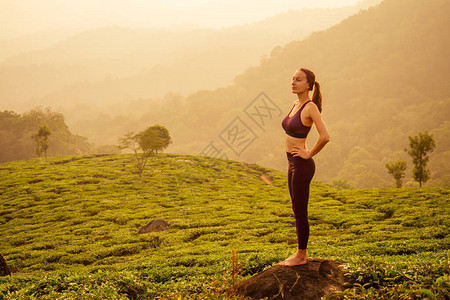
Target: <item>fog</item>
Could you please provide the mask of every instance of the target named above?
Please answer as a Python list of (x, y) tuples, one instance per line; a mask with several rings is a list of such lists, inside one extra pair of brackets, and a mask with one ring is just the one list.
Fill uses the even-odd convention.
[(236, 0), (195, 0), (191, 1), (177, 0), (131, 0), (127, 1), (115, 0), (28, 0), (24, 1), (8, 0), (1, 0), (0, 5), (0, 39), (7, 39), (16, 38), (21, 35), (41, 31), (52, 31), (64, 29), (68, 31), (91, 29), (97, 27), (113, 25), (137, 28), (160, 27), (184, 28), (188, 26), (193, 28), (198, 27), (220, 28), (226, 26), (233, 26), (264, 19), (277, 13), (305, 8), (331, 8), (347, 6), (356, 4), (358, 0), (317, 0), (313, 1), (289, 0), (272, 1)]
[[(376, 0), (366, 1), (358, 5), (339, 8), (310, 8), (311, 2), (297, 2), (285, 0), (281, 2), (261, 1), (248, 1), (240, 2), (234, 1), (195, 1), (189, 6), (183, 1), (131, 1), (125, 6), (123, 1), (104, 2), (100, 1), (26, 1), (2, 1), (0, 10), (3, 15), (3, 34), (29, 30), (48, 29), (0, 41), (0, 108), (23, 112), (39, 105), (51, 107), (64, 113), (72, 125), (77, 121), (73, 116), (77, 114), (69, 110), (81, 105), (89, 105), (88, 111), (114, 113), (108, 104), (145, 98), (164, 97), (169, 94), (181, 94), (186, 96), (199, 90), (212, 89), (229, 85), (234, 77), (269, 56), (272, 50), (293, 40), (301, 40), (313, 32), (326, 29), (364, 8), (380, 2)], [(318, 1), (314, 5), (324, 7), (332, 2)], [(352, 1), (335, 1), (332, 6), (343, 5)], [(172, 83), (173, 76), (184, 76), (182, 80)], [(216, 26), (229, 26), (216, 29), (209, 20), (214, 20)], [(122, 106), (118, 111), (124, 113)], [(183, 25), (186, 21), (192, 25)]]

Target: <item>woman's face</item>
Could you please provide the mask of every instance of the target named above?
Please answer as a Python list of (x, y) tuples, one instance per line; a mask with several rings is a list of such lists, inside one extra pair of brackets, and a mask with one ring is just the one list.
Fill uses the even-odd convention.
[(307, 77), (305, 73), (303, 71), (299, 70), (295, 72), (292, 81), (292, 93), (302, 93), (309, 90), (309, 85), (307, 81)]

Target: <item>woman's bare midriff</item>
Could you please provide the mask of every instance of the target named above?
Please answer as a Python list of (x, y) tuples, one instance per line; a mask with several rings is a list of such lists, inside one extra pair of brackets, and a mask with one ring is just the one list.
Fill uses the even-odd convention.
[(286, 134), (285, 135), (285, 140), (286, 148), (286, 152), (292, 152), (294, 146), (298, 147), (299, 148), (303, 148), (307, 150), (306, 145), (306, 138), (298, 138), (292, 137)]

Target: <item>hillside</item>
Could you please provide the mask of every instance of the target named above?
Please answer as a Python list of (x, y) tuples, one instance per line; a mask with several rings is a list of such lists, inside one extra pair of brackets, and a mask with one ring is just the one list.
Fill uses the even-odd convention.
[[(84, 31), (39, 50), (23, 52), (10, 57), (0, 63), (0, 98), (10, 109), (21, 110), (29, 109), (37, 105), (50, 105), (54, 108), (60, 107), (73, 108), (74, 103), (94, 104), (104, 106), (108, 103), (144, 97), (161, 97), (168, 93), (192, 93), (200, 89), (211, 89), (231, 83), (234, 76), (242, 72), (250, 66), (258, 64), (261, 57), (277, 45), (281, 45), (293, 40), (302, 39), (314, 31), (327, 28), (379, 0), (367, 0), (356, 6), (332, 9), (292, 10), (255, 23), (220, 29), (171, 30), (167, 29), (137, 29), (114, 27), (107, 27)], [(174, 74), (185, 79), (173, 84)]]
[[(172, 299), (192, 295), (202, 297), (223, 295), (230, 285), (231, 249), (238, 249), (240, 265), (239, 279), (248, 277), (285, 258), (296, 248), (294, 224), (284, 172), (244, 163), (197, 156), (163, 154), (151, 157), (141, 181), (134, 169), (133, 155), (74, 156), (27, 160), (0, 164), (0, 250), (13, 272), (12, 277), (0, 277), (0, 294), (10, 299), (22, 299), (28, 297), (49, 298), (135, 299), (139, 297), (152, 298), (166, 296)], [(349, 284), (343, 294), (363, 297), (393, 297), (397, 294), (421, 297), (430, 292), (441, 300), (450, 290), (448, 257), (449, 235), (449, 188), (341, 190), (313, 181), (309, 211), (311, 227), (309, 256), (335, 259), (345, 264)], [(170, 230), (139, 235), (136, 228), (160, 217), (169, 223)], [(270, 185), (260, 179), (264, 173), (274, 182)]]
[(61, 30), (45, 30), (28, 34), (24, 34), (16, 37), (0, 38), (0, 62), (2, 62), (6, 59), (10, 57), (20, 54), (18, 53), (35, 51), (41, 49), (46, 48), (50, 45), (54, 44), (68, 36), (69, 36), (75, 33), (69, 30), (59, 29)]

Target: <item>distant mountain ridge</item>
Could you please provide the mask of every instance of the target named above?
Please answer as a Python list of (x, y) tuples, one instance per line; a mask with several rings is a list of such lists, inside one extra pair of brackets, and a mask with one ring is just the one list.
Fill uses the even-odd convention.
[[(91, 103), (94, 96), (97, 102), (105, 103), (125, 99), (162, 96), (168, 93), (191, 93), (201, 89), (215, 88), (230, 83), (233, 77), (250, 66), (258, 64), (261, 57), (269, 52), (274, 46), (305, 37), (313, 31), (324, 29), (357, 12), (360, 8), (372, 5), (380, 0), (369, 0), (352, 7), (295, 11), (280, 14), (259, 22), (219, 30), (205, 29), (178, 31), (155, 29), (134, 29), (115, 27), (109, 27), (86, 31), (68, 38), (47, 48), (10, 57), (0, 64), (0, 99), (5, 103), (27, 102), (21, 109), (28, 108), (37, 102), (46, 105), (61, 105), (61, 99), (69, 103), (77, 102)], [(183, 71), (188, 80), (175, 86), (168, 82), (175, 72)], [(74, 89), (82, 92), (74, 93)]]

